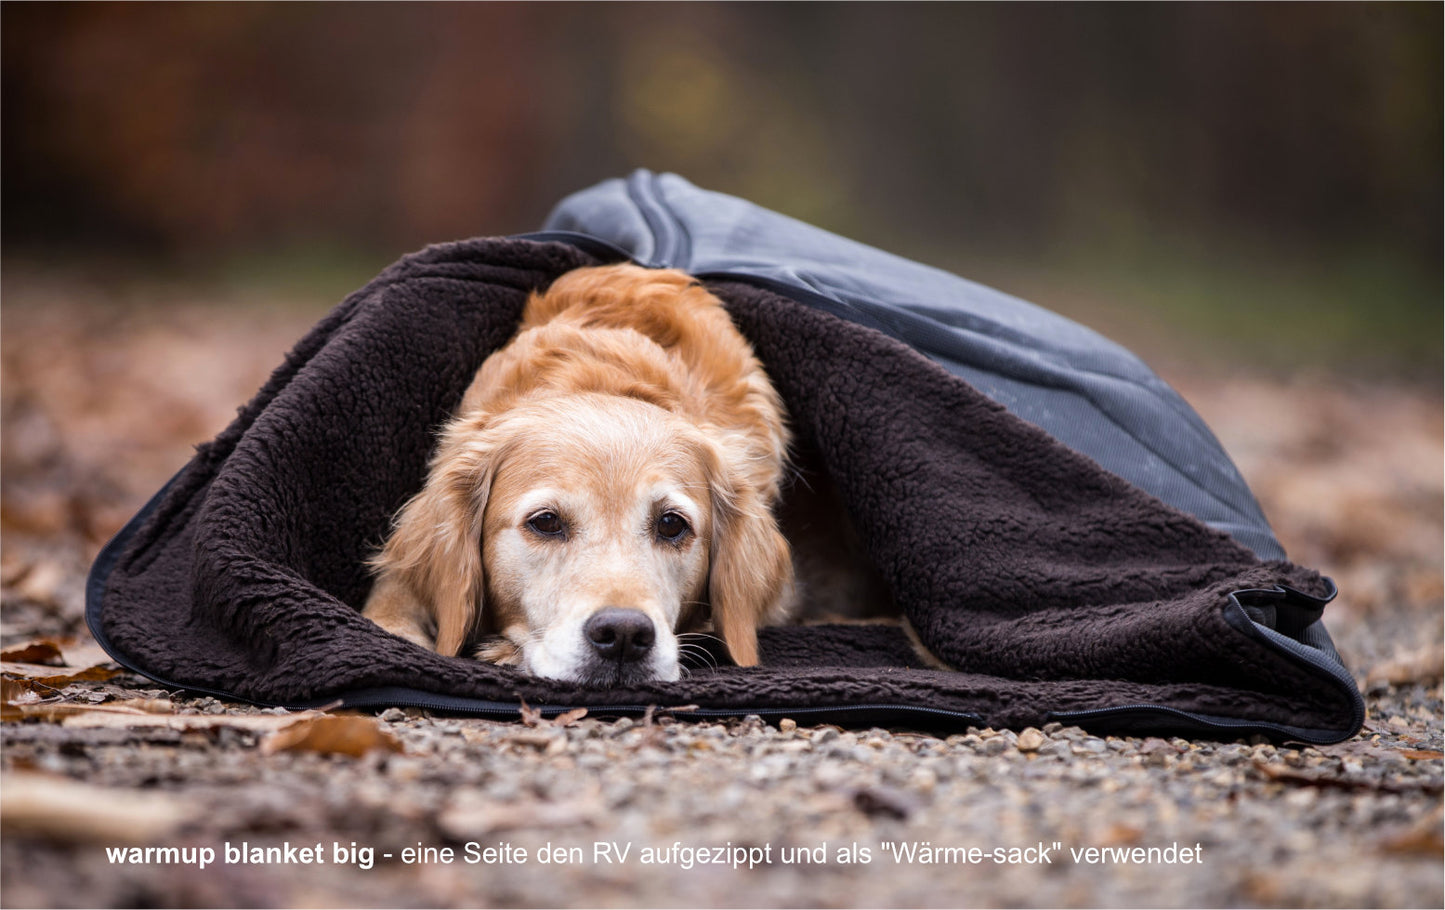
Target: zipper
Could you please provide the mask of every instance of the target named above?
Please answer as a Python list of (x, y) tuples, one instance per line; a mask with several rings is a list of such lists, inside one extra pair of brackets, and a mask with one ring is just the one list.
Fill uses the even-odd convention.
[[(936, 721), (939, 726), (986, 726), (982, 717), (972, 713), (922, 706), (875, 703), (787, 708), (766, 706), (710, 707), (689, 706), (689, 710), (679, 711), (679, 705), (626, 703), (599, 705), (539, 705), (530, 707), (544, 717), (552, 717), (584, 707), (590, 716), (643, 716), (650, 710), (667, 713), (679, 719), (711, 719), (754, 715), (764, 718), (789, 718), (821, 722), (829, 718), (875, 718), (892, 722), (911, 719)], [(517, 720), (521, 715), (521, 705), (455, 696), (435, 695), (404, 688), (384, 688), (370, 691), (366, 690), (341, 697), (341, 708), (407, 707), (441, 711), (499, 720)], [(335, 701), (320, 699), (296, 707), (318, 707)]]

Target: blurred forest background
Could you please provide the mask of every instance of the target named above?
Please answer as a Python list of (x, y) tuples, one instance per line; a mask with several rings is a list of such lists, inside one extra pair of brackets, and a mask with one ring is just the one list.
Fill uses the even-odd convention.
[(1157, 358), (1258, 363), (1286, 370), (1312, 365), (1396, 377), (1439, 378), (1442, 329), (1441, 4), (388, 4), (3, 4), (3, 252), (7, 293), (37, 273), (88, 276), (114, 290), (141, 278), (260, 289), (314, 311), (337, 300), (401, 253), (443, 239), (534, 230), (562, 195), (638, 166), (670, 171), (880, 247), (959, 272), (1081, 319)]

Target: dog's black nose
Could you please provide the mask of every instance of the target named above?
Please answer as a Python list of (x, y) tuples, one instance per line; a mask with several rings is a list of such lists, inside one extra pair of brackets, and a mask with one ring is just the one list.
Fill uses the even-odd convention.
[(627, 608), (607, 607), (596, 612), (584, 625), (584, 634), (599, 656), (606, 660), (624, 663), (640, 661), (649, 652), (655, 640), (655, 631), (652, 621), (640, 610)]

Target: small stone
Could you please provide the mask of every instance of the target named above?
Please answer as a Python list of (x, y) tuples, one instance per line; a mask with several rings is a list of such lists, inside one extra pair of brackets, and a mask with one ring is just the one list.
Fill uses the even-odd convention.
[(916, 768), (909, 774), (906, 780), (907, 786), (916, 791), (923, 793), (929, 793), (934, 790), (938, 782), (938, 777), (933, 771), (927, 768)]
[(839, 737), (839, 733), (837, 729), (833, 727), (822, 727), (815, 731), (810, 739), (815, 745), (819, 745), (827, 743)]
[(404, 711), (397, 707), (390, 707), (379, 715), (379, 719), (384, 722), (393, 723), (399, 722), (406, 719), (406, 715)]
[(1047, 739), (1042, 732), (1032, 727), (1027, 727), (1018, 737), (1016, 745), (1018, 751), (1028, 753), (1037, 752), (1045, 743)]
[(904, 820), (919, 807), (916, 799), (905, 792), (886, 786), (874, 786), (860, 789), (854, 793), (854, 806), (868, 816), (881, 816)]
[(796, 730), (797, 724), (795, 720), (785, 717), (780, 720), (778, 724), (778, 728), (780, 732), (787, 733)]

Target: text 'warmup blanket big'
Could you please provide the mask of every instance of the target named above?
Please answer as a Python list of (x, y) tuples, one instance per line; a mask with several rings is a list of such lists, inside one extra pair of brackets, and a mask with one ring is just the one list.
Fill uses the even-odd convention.
[[(549, 712), (579, 706), (628, 714), (655, 706), (697, 706), (688, 716), (742, 715), (938, 727), (1039, 725), (1054, 720), (1102, 729), (1339, 741), (1359, 731), (1364, 707), (1319, 618), (1334, 585), (1311, 570), (1287, 563), (1234, 468), (1187, 405), (1122, 348), (1038, 308), (667, 176), (639, 172), (566, 199), (543, 234), (442, 244), (404, 258), (332, 311), (299, 344), (232, 425), (199, 452), (102, 553), (91, 574), (87, 615), (94, 634), (120, 663), (169, 685), (269, 704), (407, 705), (514, 718), (521, 700)], [(683, 680), (601, 690), (548, 681), (473, 659), (443, 657), (386, 633), (359, 614), (372, 583), (367, 568), (398, 508), (421, 487), (436, 436), (484, 359), (513, 335), (527, 294), (572, 269), (623, 258), (690, 271), (723, 301), (785, 400), (794, 434), (835, 487), (870, 560), (927, 647), (956, 671), (925, 668), (897, 626), (839, 624), (764, 628), (759, 667), (696, 667)]]

